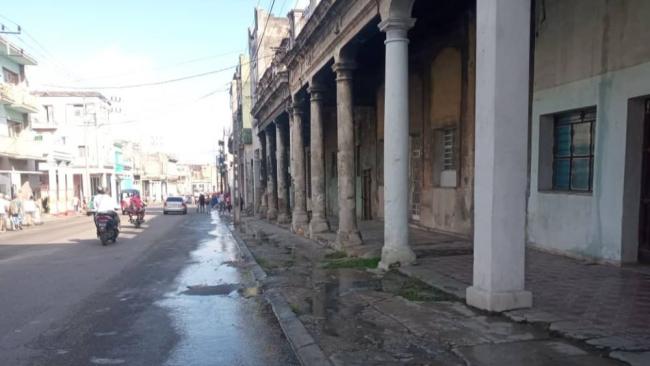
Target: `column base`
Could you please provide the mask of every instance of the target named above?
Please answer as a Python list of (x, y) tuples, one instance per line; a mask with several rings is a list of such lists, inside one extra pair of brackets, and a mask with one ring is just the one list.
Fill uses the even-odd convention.
[(266, 212), (266, 218), (269, 220), (276, 220), (278, 216), (278, 214), (277, 209), (273, 208), (269, 208)]
[(309, 232), (309, 221), (307, 213), (298, 213), (294, 212), (292, 218), (292, 231), (297, 234), (303, 236), (307, 236)]
[(290, 216), (286, 213), (280, 213), (278, 214), (277, 223), (280, 224), (287, 224), (291, 222), (291, 220)]
[(310, 238), (314, 238), (316, 234), (324, 233), (329, 231), (329, 225), (328, 223), (325, 219), (313, 217), (309, 224), (309, 230)]
[(502, 312), (504, 311), (532, 307), (532, 293), (529, 291), (523, 290), (503, 292), (493, 292), (484, 290), (474, 286), (466, 288), (466, 300), (468, 305), (484, 310), (495, 312)]
[(385, 271), (389, 270), (392, 265), (406, 266), (414, 264), (416, 261), (416, 255), (410, 247), (406, 246), (392, 247), (384, 245), (382, 249), (381, 262), (378, 264), (378, 268)]
[(339, 250), (345, 251), (346, 248), (355, 246), (363, 244), (363, 241), (358, 230), (352, 231), (340, 231), (340, 229), (337, 233), (336, 245), (336, 249)]

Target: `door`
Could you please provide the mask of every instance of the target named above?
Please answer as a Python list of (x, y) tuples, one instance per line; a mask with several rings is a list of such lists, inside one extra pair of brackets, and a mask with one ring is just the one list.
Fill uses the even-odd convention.
[(640, 209), (639, 242), (639, 262), (650, 263), (650, 99), (647, 99), (645, 107), (644, 130), (642, 169), (641, 202)]
[(363, 204), (363, 220), (372, 220), (371, 192), (372, 190), (371, 169), (367, 169), (363, 171), (363, 178), (362, 182), (363, 186), (362, 196)]

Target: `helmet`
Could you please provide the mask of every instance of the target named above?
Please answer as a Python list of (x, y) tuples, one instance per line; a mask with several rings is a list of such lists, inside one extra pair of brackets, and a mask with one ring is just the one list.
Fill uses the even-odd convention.
[(97, 188), (97, 194), (103, 194), (105, 193), (105, 189), (101, 186), (100, 186), (98, 187)]

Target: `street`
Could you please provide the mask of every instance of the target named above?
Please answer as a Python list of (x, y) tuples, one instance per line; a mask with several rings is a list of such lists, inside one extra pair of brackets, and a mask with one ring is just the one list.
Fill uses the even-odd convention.
[(137, 230), (122, 216), (122, 230), (117, 243), (102, 247), (94, 232), (94, 225), (89, 217), (77, 217), (51, 222), (33, 229), (2, 234), (0, 243), (0, 365), (86, 365), (91, 364), (160, 365), (210, 365), (235, 364), (258, 365), (289, 365), (297, 363), (271, 312), (260, 298), (255, 284), (240, 256), (226, 223), (216, 215), (197, 214), (193, 207), (187, 215), (162, 215), (161, 209), (151, 208), (148, 212), (145, 224)]

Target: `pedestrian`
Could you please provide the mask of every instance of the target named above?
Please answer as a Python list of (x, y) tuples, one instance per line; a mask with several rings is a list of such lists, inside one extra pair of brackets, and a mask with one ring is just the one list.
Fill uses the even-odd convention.
[(23, 202), (23, 213), (24, 213), (23, 217), (25, 226), (30, 226), (34, 225), (35, 212), (37, 208), (32, 195), (28, 199)]
[(78, 213), (80, 208), (80, 202), (79, 197), (75, 196), (74, 198), (73, 196), (73, 205), (75, 213)]
[(202, 192), (199, 196), (199, 212), (201, 212), (201, 213), (205, 211), (205, 207), (206, 199), (204, 194)]
[(10, 202), (6, 199), (4, 194), (0, 194), (0, 232), (4, 232), (7, 230), (8, 224), (8, 214), (9, 206)]
[(9, 206), (9, 212), (11, 223), (11, 230), (14, 231), (23, 229), (22, 224), (22, 203), (15, 193)]

